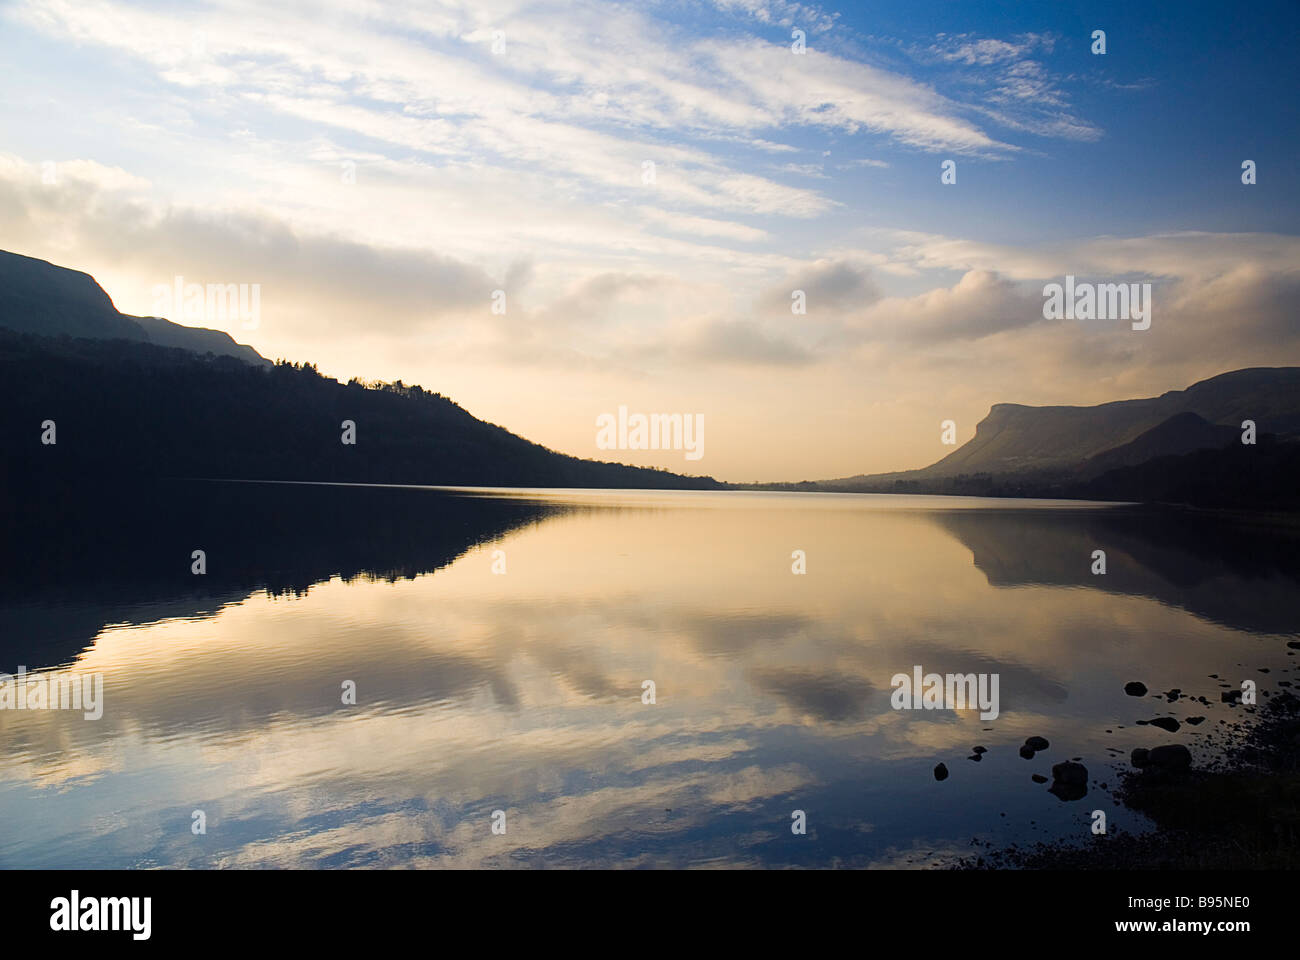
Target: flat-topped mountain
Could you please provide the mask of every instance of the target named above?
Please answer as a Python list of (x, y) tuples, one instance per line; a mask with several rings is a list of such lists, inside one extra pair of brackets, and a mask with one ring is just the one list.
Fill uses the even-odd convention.
[(818, 483), (818, 487), (880, 489), (887, 485), (919, 483), (980, 475), (993, 477), (1032, 474), (1082, 478), (1123, 466), (1132, 466), (1160, 456), (1220, 448), (1240, 437), (1243, 420), (1254, 420), (1258, 433), (1284, 437), (1300, 433), (1300, 367), (1242, 368), (1154, 398), (1115, 401), (1094, 406), (1031, 406), (1009, 403), (997, 403), (977, 426), (973, 439), (926, 468), (885, 474), (861, 475)]
[(931, 466), (915, 472), (918, 477), (954, 476), (958, 474), (1015, 472), (1028, 469), (1071, 468), (1094, 456), (1131, 442), (1179, 414), (1192, 413), (1210, 424), (1237, 427), (1247, 418), (1255, 421), (1260, 431), (1281, 434), (1300, 432), (1300, 367), (1245, 369), (1222, 374), (1179, 391), (1170, 391), (1156, 398), (1118, 401), (1089, 407), (1073, 406), (1034, 407), (1007, 403), (995, 404), (970, 441)]
[(123, 339), (183, 349), (195, 353), (234, 357), (249, 363), (264, 365), (270, 363), (252, 348), (238, 343), (224, 331), (186, 326), (158, 317), (133, 317), (119, 312), (106, 292), (89, 274), (10, 252), (0, 250), (0, 326), (16, 331), (44, 336), (67, 336), (97, 339)]
[[(975, 438), (926, 468), (821, 481), (743, 485), (752, 488), (813, 491), (1141, 501), (1253, 510), (1300, 510), (1300, 367), (1247, 368), (1225, 373), (1158, 397), (1110, 402), (1094, 406), (1044, 406), (997, 403), (977, 426)], [(1252, 421), (1255, 443), (1243, 443), (1244, 421)]]

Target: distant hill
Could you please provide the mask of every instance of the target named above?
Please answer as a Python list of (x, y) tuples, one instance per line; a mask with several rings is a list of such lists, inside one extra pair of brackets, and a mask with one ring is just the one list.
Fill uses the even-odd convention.
[[(1069, 406), (1036, 407), (1005, 403), (997, 403), (977, 426), (974, 438), (931, 466), (911, 471), (849, 477), (818, 484), (837, 488), (872, 487), (897, 481), (916, 482), (975, 475), (1002, 476), (1032, 472), (1060, 476), (1137, 463), (1152, 456), (1221, 446), (1230, 433), (1205, 427), (1230, 427), (1239, 437), (1242, 420), (1255, 420), (1258, 431), (1283, 436), (1300, 433), (1300, 367), (1243, 369), (1219, 375), (1180, 391), (1171, 391), (1155, 398), (1118, 401), (1089, 407)], [(1205, 426), (1181, 417), (1192, 413)]]
[[(751, 488), (816, 491), (1152, 501), (1219, 507), (1295, 510), (1300, 504), (1300, 367), (1246, 369), (1225, 373), (1160, 397), (1112, 402), (1090, 407), (995, 404), (970, 441), (928, 468), (820, 481), (743, 485)], [(1242, 421), (1255, 421), (1258, 443), (1242, 445)]]
[(1239, 427), (1243, 419), (1254, 419), (1260, 430), (1275, 433), (1300, 432), (1300, 367), (1245, 369), (1222, 374), (1180, 391), (1170, 391), (1156, 398), (1119, 401), (1089, 407), (1067, 406), (1035, 407), (1005, 403), (995, 404), (986, 418), (978, 424), (974, 439), (918, 474), (927, 477), (952, 476), (963, 473), (1008, 473), (1027, 469), (1072, 468), (1089, 458), (1131, 442), (1179, 413), (1192, 412), (1209, 423)]
[(58, 266), (45, 261), (0, 250), (0, 326), (19, 332), (48, 336), (62, 335), (100, 339), (124, 339), (183, 349), (195, 353), (234, 357), (251, 364), (270, 365), (252, 347), (239, 344), (224, 331), (184, 326), (158, 317), (132, 317), (118, 312), (110, 297), (89, 274)]

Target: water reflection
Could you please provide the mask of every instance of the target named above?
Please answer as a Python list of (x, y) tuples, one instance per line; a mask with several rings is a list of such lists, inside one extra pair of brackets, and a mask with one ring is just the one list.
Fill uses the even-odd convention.
[[(0, 711), (0, 865), (18, 866), (908, 865), (967, 848), (971, 837), (1018, 841), (1085, 831), (1113, 750), (1205, 739), (1231, 713), (1208, 674), (1290, 682), (1285, 639), (1297, 633), (1295, 541), (1273, 533), (1128, 509), (887, 497), (519, 491), (504, 496), (428, 490), (178, 483), (8, 516), (0, 594), (3, 669), (35, 665), (105, 675), (105, 716), (95, 723), (56, 713)], [(918, 664), (939, 672), (999, 672), (1001, 716), (889, 709), (889, 678)], [(1210, 722), (1169, 734), (1134, 721), (1193, 708), (1124, 696), (1130, 679), (1207, 697)], [(1062, 803), (1029, 778), (1074, 755), (1094, 772), (1088, 799)], [(1029, 734), (1047, 736), (1053, 748), (1026, 762), (1015, 749)], [(190, 550), (208, 549), (208, 576), (189, 574)], [(1108, 575), (1089, 574), (1091, 550), (1108, 550)], [(793, 810), (807, 811), (808, 836), (790, 833)], [(807, 575), (791, 574), (792, 551), (806, 551)], [(205, 810), (208, 834), (191, 834), (191, 813)], [(491, 833), (492, 811), (506, 811), (506, 835)], [(356, 706), (341, 703), (343, 682), (356, 683)], [(645, 679), (656, 682), (657, 703), (641, 703)], [(929, 772), (942, 759), (952, 774), (941, 784)], [(965, 760), (976, 743), (990, 750), (979, 763)]]

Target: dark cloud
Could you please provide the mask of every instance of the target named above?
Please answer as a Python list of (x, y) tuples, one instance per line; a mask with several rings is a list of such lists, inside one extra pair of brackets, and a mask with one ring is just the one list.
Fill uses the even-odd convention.
[(786, 317), (799, 316), (792, 313), (792, 293), (798, 289), (804, 292), (807, 312), (805, 316), (818, 320), (832, 319), (843, 312), (859, 310), (879, 300), (880, 293), (869, 270), (845, 261), (822, 261), (805, 270), (792, 274), (782, 283), (764, 292), (759, 298), (758, 307), (765, 315)]

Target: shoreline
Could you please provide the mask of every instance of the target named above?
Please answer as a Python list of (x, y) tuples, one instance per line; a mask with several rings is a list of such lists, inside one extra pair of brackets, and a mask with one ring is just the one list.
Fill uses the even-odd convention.
[(1145, 765), (1120, 771), (1114, 799), (1153, 822), (1154, 830), (1139, 834), (1121, 830), (1093, 835), (1084, 842), (1063, 839), (1003, 847), (961, 857), (947, 867), (959, 871), (1014, 870), (1255, 870), (1292, 869), (1300, 852), (1300, 697), (1286, 690), (1274, 694), (1224, 731), (1229, 740), (1207, 764), (1184, 766), (1179, 762), (1151, 763), (1139, 747), (1130, 758)]

